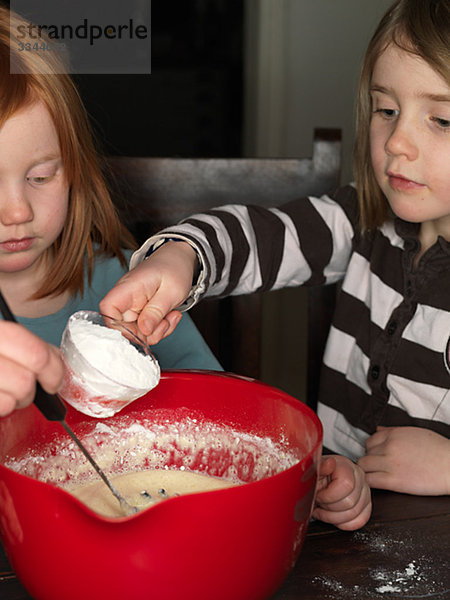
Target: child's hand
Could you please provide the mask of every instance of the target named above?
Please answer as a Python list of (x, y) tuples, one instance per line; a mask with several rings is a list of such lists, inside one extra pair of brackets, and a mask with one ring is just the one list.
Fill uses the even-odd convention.
[(16, 323), (0, 321), (0, 416), (5, 416), (17, 408), (25, 407), (33, 401), (35, 392), (35, 382), (37, 378), (45, 390), (50, 393), (55, 393), (61, 385), (63, 376), (63, 363), (57, 348), (45, 342), (22, 326)]
[(413, 427), (379, 427), (374, 435), (369, 437), (366, 443), (367, 454), (357, 462), (365, 472), (367, 481), (371, 487), (391, 490), (404, 493), (423, 495), (443, 495), (450, 494), (450, 440), (428, 429)]
[(348, 458), (337, 455), (323, 457), (319, 470), (319, 478), (315, 501), (315, 506), (312, 516), (325, 522), (333, 524), (344, 530), (354, 530), (364, 526), (370, 517), (372, 508), (370, 489), (365, 480), (364, 471)]
[(187, 243), (179, 242), (166, 242), (148, 258), (121, 278), (100, 303), (100, 312), (116, 319), (122, 319), (128, 322), (137, 322), (138, 331), (145, 337), (148, 344), (153, 345), (173, 332), (181, 317), (181, 313), (173, 309), (180, 305), (187, 297), (192, 286), (193, 277), (197, 262), (197, 257), (194, 250)]

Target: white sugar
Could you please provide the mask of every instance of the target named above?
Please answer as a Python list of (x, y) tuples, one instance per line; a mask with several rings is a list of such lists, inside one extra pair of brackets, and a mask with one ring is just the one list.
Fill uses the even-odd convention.
[(376, 587), (376, 592), (381, 593), (385, 593), (400, 592), (403, 590), (398, 586), (397, 586), (390, 584), (386, 584), (377, 588)]
[(159, 370), (158, 366), (152, 357), (141, 354), (118, 330), (91, 323), (84, 319), (76, 319), (69, 324), (72, 340), (76, 348), (85, 359), (102, 374), (120, 384), (140, 389), (152, 389), (159, 380)]

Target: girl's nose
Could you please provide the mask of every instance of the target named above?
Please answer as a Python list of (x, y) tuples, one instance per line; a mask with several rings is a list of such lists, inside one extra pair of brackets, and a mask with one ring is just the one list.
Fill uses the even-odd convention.
[(4, 226), (15, 225), (32, 221), (34, 216), (32, 208), (26, 197), (23, 189), (16, 189), (7, 191), (0, 188), (0, 221)]
[(415, 139), (414, 131), (412, 125), (405, 123), (400, 119), (395, 123), (391, 132), (386, 142), (385, 147), (387, 154), (393, 156), (404, 155), (409, 160), (415, 160), (418, 155), (418, 148)]

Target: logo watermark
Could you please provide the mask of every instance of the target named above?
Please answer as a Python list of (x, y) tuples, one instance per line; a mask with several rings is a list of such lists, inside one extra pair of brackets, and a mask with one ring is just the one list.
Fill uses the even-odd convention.
[[(16, 51), (34, 53), (58, 53), (65, 57), (65, 64), (60, 71), (83, 74), (91, 73), (96, 74), (145, 74), (151, 73), (151, 0), (47, 0), (40, 2), (33, 0), (11, 0), (10, 5), (11, 9), (27, 20), (27, 24), (14, 25), (11, 21), (11, 43)], [(10, 68), (14, 73), (14, 67), (12, 63)]]

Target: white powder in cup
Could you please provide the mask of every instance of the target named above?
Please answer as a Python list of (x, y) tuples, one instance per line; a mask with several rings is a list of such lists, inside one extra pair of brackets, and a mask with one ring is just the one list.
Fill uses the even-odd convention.
[(120, 331), (91, 321), (92, 315), (99, 316), (88, 311), (81, 311), (70, 318), (64, 332), (61, 347), (66, 365), (65, 379), (60, 394), (70, 404), (85, 414), (96, 417), (110, 417), (132, 401), (144, 395), (159, 383), (160, 375), (160, 366), (153, 356), (141, 353)]
[(118, 384), (147, 391), (155, 387), (159, 380), (159, 369), (155, 360), (150, 356), (146, 356), (138, 351), (122, 334), (119, 330), (92, 323), (84, 319), (77, 319), (69, 323), (69, 331), (76, 349), (86, 361), (101, 373)]

